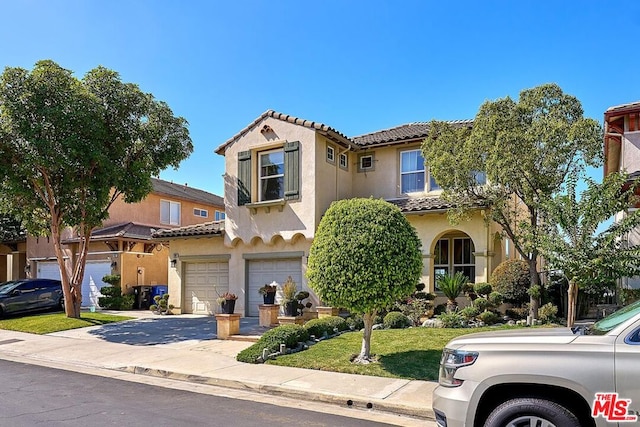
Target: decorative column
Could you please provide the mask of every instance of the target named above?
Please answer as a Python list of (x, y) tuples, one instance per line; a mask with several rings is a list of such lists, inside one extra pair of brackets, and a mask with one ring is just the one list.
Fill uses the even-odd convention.
[(215, 314), (217, 326), (217, 339), (229, 339), (230, 336), (239, 334), (240, 330), (240, 322), (241, 314)]
[(274, 304), (259, 304), (259, 325), (263, 327), (272, 327), (278, 325), (278, 316), (280, 305)]

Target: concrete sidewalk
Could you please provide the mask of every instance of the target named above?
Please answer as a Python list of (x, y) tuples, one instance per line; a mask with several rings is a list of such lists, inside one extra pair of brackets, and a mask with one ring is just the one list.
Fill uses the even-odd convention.
[[(396, 379), (328, 372), (263, 364), (256, 365), (242, 363), (235, 360), (236, 354), (253, 343), (244, 341), (214, 339), (215, 334), (205, 330), (209, 337), (197, 335), (203, 331), (188, 331), (178, 339), (164, 326), (165, 337), (161, 343), (148, 331), (136, 337), (135, 332), (158, 322), (141, 312), (138, 316), (143, 319), (118, 323), (120, 330), (110, 334), (105, 330), (109, 325), (92, 327), (46, 335), (37, 335), (0, 330), (0, 356), (29, 363), (29, 361), (97, 368), (165, 378), (287, 397), (328, 403), (416, 417), (433, 421), (434, 417), (431, 407), (431, 394), (437, 384), (433, 382)], [(171, 320), (185, 323), (189, 317), (182, 315)], [(199, 319), (206, 325), (211, 318)], [(241, 326), (241, 334), (246, 333), (247, 327)], [(128, 329), (132, 330), (130, 335), (124, 332)], [(124, 316), (133, 314), (125, 311)]]

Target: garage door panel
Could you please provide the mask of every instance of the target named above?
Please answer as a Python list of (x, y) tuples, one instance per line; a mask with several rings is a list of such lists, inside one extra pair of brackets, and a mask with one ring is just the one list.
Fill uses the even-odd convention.
[[(100, 289), (106, 285), (101, 279), (106, 275), (111, 274), (111, 269), (110, 262), (98, 261), (87, 261), (85, 265), (85, 270), (81, 289), (82, 295), (81, 307), (88, 307), (93, 306), (98, 307), (98, 300), (101, 295)], [(57, 262), (38, 262), (37, 267), (37, 277), (60, 280), (61, 276)]]
[[(258, 306), (263, 303), (263, 297), (258, 293), (258, 289), (265, 284), (269, 284), (275, 281), (281, 286), (290, 275), (298, 286), (298, 290), (302, 290), (302, 282), (301, 259), (279, 259), (277, 260), (251, 260), (248, 267), (249, 275), (248, 300), (248, 306), (245, 311), (247, 316), (259, 316), (259, 310)], [(275, 303), (279, 303), (278, 299)]]
[(229, 291), (229, 283), (228, 262), (193, 262), (191, 263), (186, 263), (184, 267), (185, 274), (184, 283), (184, 308), (186, 313), (201, 314), (214, 314), (218, 307), (216, 300), (219, 294)]

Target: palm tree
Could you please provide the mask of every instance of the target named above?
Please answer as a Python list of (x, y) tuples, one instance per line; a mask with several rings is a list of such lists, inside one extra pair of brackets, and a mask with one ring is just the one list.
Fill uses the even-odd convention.
[(447, 304), (447, 312), (454, 311), (457, 306), (457, 302), (456, 299), (463, 290), (464, 286), (468, 282), (468, 278), (461, 272), (457, 272), (453, 275), (448, 274), (439, 276), (437, 279), (437, 284), (439, 288), (448, 299)]

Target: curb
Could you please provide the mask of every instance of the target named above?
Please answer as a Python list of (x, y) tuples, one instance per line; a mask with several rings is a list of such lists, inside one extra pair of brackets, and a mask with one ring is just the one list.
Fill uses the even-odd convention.
[(344, 395), (304, 391), (280, 385), (268, 385), (247, 381), (223, 379), (189, 374), (183, 374), (171, 371), (137, 366), (128, 366), (114, 369), (128, 373), (209, 385), (265, 394), (276, 395), (300, 400), (317, 401), (336, 405), (376, 411), (417, 418), (435, 422), (435, 416), (431, 408), (418, 409), (414, 407), (387, 402), (381, 399), (370, 399), (354, 398)]

